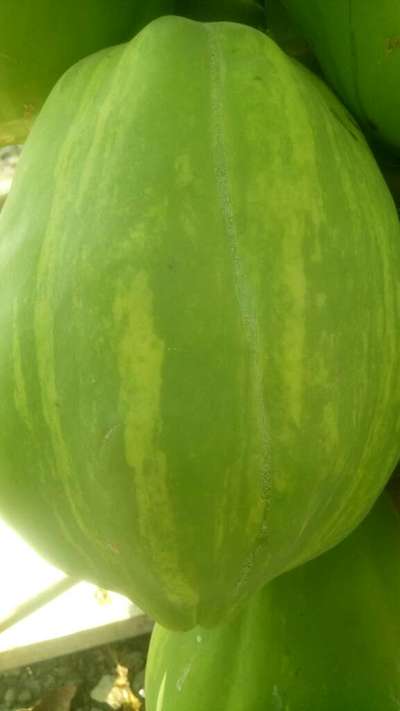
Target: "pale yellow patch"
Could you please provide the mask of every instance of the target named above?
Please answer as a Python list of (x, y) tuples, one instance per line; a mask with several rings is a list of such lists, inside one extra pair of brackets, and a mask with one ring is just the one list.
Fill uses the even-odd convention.
[(329, 402), (324, 405), (322, 415), (322, 423), (326, 447), (334, 453), (335, 453), (340, 444), (339, 429), (338, 430), (337, 414), (332, 403)]
[[(158, 446), (158, 435), (161, 425), (160, 403), (162, 384), (162, 371), (165, 354), (165, 344), (155, 331), (153, 311), (153, 296), (145, 271), (139, 271), (128, 283), (120, 284), (113, 303), (113, 314), (117, 330), (117, 355), (120, 380), (120, 391), (119, 395), (121, 419), (124, 425), (124, 441), (126, 461), (133, 471), (138, 512), (137, 525), (141, 538), (157, 568), (157, 574), (165, 580), (171, 593), (179, 598), (182, 593), (187, 601), (193, 594), (180, 574), (177, 554), (178, 546), (167, 478), (167, 462), (165, 453)], [(173, 577), (173, 591), (167, 581)]]
[[(49, 215), (47, 227), (42, 243), (36, 278), (36, 299), (34, 307), (34, 327), (38, 374), (43, 415), (47, 426), (46, 435), (51, 446), (54, 463), (53, 477), (61, 481), (63, 489), (63, 499), (60, 503), (63, 512), (65, 508), (65, 500), (70, 505), (71, 520), (90, 540), (92, 529), (88, 530), (83, 512), (85, 508), (85, 502), (77, 482), (68, 445), (64, 437), (63, 425), (61, 421), (59, 395), (56, 377), (55, 350), (55, 298), (57, 274), (57, 259), (60, 247), (59, 236), (62, 232), (62, 223), (63, 212), (56, 200)], [(64, 527), (65, 536), (70, 535), (70, 542), (79, 549), (82, 556), (86, 556), (84, 550), (72, 539), (73, 533)], [(57, 506), (58, 502), (56, 498), (52, 503), (55, 514), (58, 518)], [(65, 516), (62, 512), (59, 521)]]
[(136, 219), (134, 225), (124, 237), (123, 233), (120, 237), (121, 247), (126, 247), (131, 254), (133, 249), (140, 255), (150, 241), (154, 244), (161, 239), (165, 232), (165, 225), (168, 219), (168, 212), (169, 206), (167, 197), (162, 199), (156, 198), (152, 188), (146, 188), (144, 191), (144, 199), (140, 196), (136, 196), (141, 204), (140, 209), (141, 219)]
[(156, 711), (163, 711), (164, 707), (164, 701), (166, 682), (167, 678), (167, 674), (165, 671), (164, 673), (157, 698)]
[(176, 157), (174, 165), (176, 174), (176, 182), (178, 187), (185, 187), (192, 182), (194, 177), (190, 161), (190, 156), (187, 154), (183, 154)]
[(321, 243), (319, 239), (316, 239), (314, 243), (314, 248), (310, 256), (311, 261), (315, 263), (323, 262), (322, 261), (322, 256)]
[(330, 386), (330, 374), (329, 370), (327, 366), (327, 362), (324, 353), (316, 352), (313, 356), (311, 367), (311, 381), (313, 386), (317, 385), (327, 388)]
[(52, 239), (53, 231), (50, 224), (44, 237), (37, 272), (37, 296), (34, 313), (34, 321), (39, 381), (40, 381), (43, 412), (48, 427), (58, 472), (62, 478), (69, 479), (71, 475), (71, 469), (67, 447), (64, 438), (58, 408), (58, 394), (55, 371), (54, 316), (54, 294), (56, 266), (56, 241)]
[(120, 325), (118, 347), (118, 362), (121, 381), (121, 396), (125, 418), (125, 447), (128, 464), (134, 469), (136, 477), (143, 478), (146, 460), (158, 460), (158, 467), (164, 470), (164, 459), (161, 452), (156, 452), (154, 448), (159, 420), (160, 394), (162, 382), (162, 367), (164, 355), (164, 344), (154, 332), (152, 312), (152, 295), (147, 283), (147, 276), (141, 271), (129, 285), (127, 290), (120, 289), (114, 301), (113, 310), (115, 321)]
[(284, 361), (282, 371), (287, 393), (286, 400), (291, 409), (288, 413), (298, 427), (301, 423), (303, 400), (304, 373), (305, 323), (306, 279), (301, 251), (301, 241), (285, 239), (283, 243), (284, 256), (282, 260), (283, 266), (283, 279), (287, 296), (290, 301), (290, 305), (283, 326), (283, 350), (282, 355)]
[(18, 329), (18, 302), (15, 300), (13, 311), (13, 353), (14, 375), (14, 398), (16, 409), (27, 428), (30, 430), (32, 429), (32, 424), (29, 412), (25, 380), (23, 371), (21, 347)]

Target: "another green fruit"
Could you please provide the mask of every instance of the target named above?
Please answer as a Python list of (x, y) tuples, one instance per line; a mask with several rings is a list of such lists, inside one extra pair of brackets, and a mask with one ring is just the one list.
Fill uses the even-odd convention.
[(66, 69), (83, 57), (105, 47), (128, 40), (148, 22), (161, 15), (170, 12), (173, 6), (172, 0), (1, 0), (0, 12), (0, 146), (24, 142), (27, 136), (33, 121), (54, 84)]
[(400, 3), (396, 0), (297, 0), (283, 0), (313, 48), (328, 79), (348, 106), (370, 134), (400, 150)]
[(317, 69), (317, 64), (308, 44), (302, 34), (294, 23), (288, 12), (280, 0), (265, 0), (265, 8), (266, 30), (268, 34), (286, 53), (300, 61), (306, 66), (315, 70)]
[(53, 91), (26, 143), (13, 188), (0, 218), (0, 510), (35, 546), (66, 571), (125, 593), (166, 626), (181, 628), (218, 623), (268, 580), (334, 546), (365, 516), (383, 487), (400, 455), (400, 233), (395, 206), (363, 137), (343, 107), (323, 84), (258, 31), (235, 23), (204, 24), (170, 16), (150, 24), (131, 43), (95, 54), (69, 70)]
[(356, 532), (332, 551), (265, 586), (229, 624), (209, 630), (198, 627), (188, 632), (170, 632), (156, 625), (153, 632), (146, 671), (146, 710), (151, 711), (202, 711), (213, 708), (223, 711), (284, 711), (397, 711), (400, 697), (400, 518), (385, 495)]

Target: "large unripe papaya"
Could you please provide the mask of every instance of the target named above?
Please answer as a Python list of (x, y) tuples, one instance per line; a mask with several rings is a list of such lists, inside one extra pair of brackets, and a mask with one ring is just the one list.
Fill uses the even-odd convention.
[(210, 630), (199, 627), (187, 632), (171, 632), (156, 625), (152, 635), (146, 672), (146, 710), (151, 711), (199, 711), (213, 707), (221, 711), (306, 711), (384, 711), (397, 711), (400, 694), (400, 520), (386, 496), (377, 505), (360, 527), (332, 551), (270, 583), (254, 596), (239, 615), (228, 624)]
[(169, 16), (147, 26), (132, 42), (91, 56), (68, 71), (51, 94), (25, 146), (16, 179), (0, 219), (0, 511), (43, 552), (65, 570), (126, 593), (164, 625), (179, 628), (214, 624), (229, 614), (263, 583), (335, 545), (365, 516), (384, 485), (400, 454), (400, 235), (395, 207), (365, 140), (346, 111), (322, 83), (257, 30), (234, 23), (203, 24)]
[(83, 57), (97, 51), (102, 48), (128, 40), (148, 22), (161, 15), (170, 12), (173, 7), (173, 0), (20, 0), (1, 0), (0, 12), (0, 145), (20, 143), (25, 140), (33, 121), (54, 84), (68, 67)]
[(400, 95), (399, 88), (400, 66), (400, 4), (397, 0), (308, 0), (283, 0), (309, 41), (319, 60), (327, 78), (372, 137), (379, 138), (400, 151)]

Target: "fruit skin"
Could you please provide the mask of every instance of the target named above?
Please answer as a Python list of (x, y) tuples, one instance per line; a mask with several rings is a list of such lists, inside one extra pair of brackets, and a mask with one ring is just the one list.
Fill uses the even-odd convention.
[(51, 94), (25, 146), (14, 184), (0, 218), (0, 510), (40, 551), (66, 571), (128, 595), (163, 625), (180, 629), (217, 624), (265, 582), (336, 544), (364, 517), (382, 489), (400, 455), (400, 329), (400, 244), (398, 219), (391, 197), (362, 135), (328, 88), (258, 31), (235, 23), (203, 24), (169, 16), (147, 26), (131, 43), (96, 54), (70, 69)]
[(385, 494), (360, 527), (333, 550), (270, 583), (259, 591), (231, 623), (210, 630), (199, 627), (187, 632), (173, 632), (156, 625), (152, 634), (146, 670), (146, 710), (154, 711), (202, 711), (214, 705), (220, 711), (274, 711), (278, 709), (332, 711), (376, 710), (397, 711), (400, 694), (400, 675), (398, 663), (400, 649), (400, 518)]
[(0, 15), (1, 26), (0, 47), (0, 146), (25, 142), (33, 121), (54, 84), (66, 69), (83, 57), (111, 45), (127, 41), (147, 23), (160, 15), (170, 13), (173, 8), (173, 0), (97, 0), (67, 0), (61, 3), (50, 0), (18, 0), (18, 9), (14, 0), (2, 0)]
[(400, 72), (400, 6), (397, 0), (370, 1), (360, 0), (306, 0), (282, 0), (303, 31), (319, 60), (326, 77), (370, 135), (389, 144), (398, 151), (400, 150), (400, 93), (398, 89)]

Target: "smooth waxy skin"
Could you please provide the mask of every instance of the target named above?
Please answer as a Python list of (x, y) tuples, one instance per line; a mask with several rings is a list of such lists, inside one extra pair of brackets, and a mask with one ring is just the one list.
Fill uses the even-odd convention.
[(325, 0), (282, 0), (299, 24), (314, 50), (329, 81), (372, 137), (380, 139), (400, 151), (400, 96), (399, 87), (400, 65), (400, 4), (394, 0)]
[(197, 627), (188, 632), (171, 632), (156, 624), (152, 636), (146, 670), (146, 710), (154, 711), (203, 711), (214, 704), (218, 711), (310, 711), (397, 710), (400, 696), (400, 674), (398, 664), (400, 644), (400, 520), (389, 500), (382, 499), (359, 528), (332, 551), (270, 583), (254, 596), (239, 615), (228, 624), (210, 630)]
[(127, 41), (147, 23), (160, 15), (167, 14), (173, 10), (173, 0), (87, 0), (64, 0), (60, 2), (48, 0), (2, 0), (0, 10), (0, 146), (25, 142), (33, 121), (53, 86), (66, 69), (82, 58), (105, 47)]
[(178, 628), (216, 624), (266, 581), (329, 548), (346, 535), (369, 510), (398, 459), (400, 444), (399, 298), (400, 248), (398, 220), (391, 198), (361, 134), (329, 91), (260, 32), (235, 24), (202, 24), (172, 17), (155, 21), (127, 46), (104, 51), (72, 68), (53, 91), (25, 147), (16, 179), (0, 220), (0, 511), (43, 552), (65, 570), (125, 593), (166, 626)]

